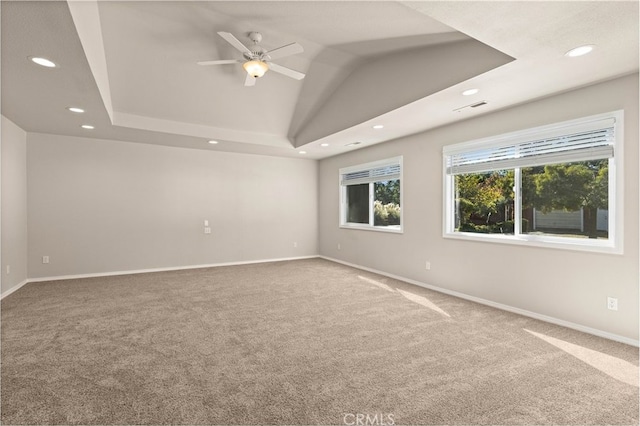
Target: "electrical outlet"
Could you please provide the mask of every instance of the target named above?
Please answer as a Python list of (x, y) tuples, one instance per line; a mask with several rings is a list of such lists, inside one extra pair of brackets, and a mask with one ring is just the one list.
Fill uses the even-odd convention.
[(7, 265), (6, 268), (6, 273), (7, 275), (10, 274), (10, 265)]
[(430, 270), (431, 268), (431, 263), (428, 261), (426, 261), (425, 268), (426, 270)]
[(204, 229), (204, 233), (207, 234), (211, 234), (211, 228), (209, 227), (205, 227)]
[(204, 226), (207, 227), (209, 226), (209, 222), (208, 220), (204, 220)]
[(50, 261), (49, 256), (43, 256), (42, 259), (42, 263), (45, 264), (49, 264)]
[(610, 310), (617, 311), (618, 309), (618, 300), (617, 298), (609, 297), (607, 299), (607, 308)]
[(337, 250), (341, 250), (341, 245), (339, 242), (337, 245)]

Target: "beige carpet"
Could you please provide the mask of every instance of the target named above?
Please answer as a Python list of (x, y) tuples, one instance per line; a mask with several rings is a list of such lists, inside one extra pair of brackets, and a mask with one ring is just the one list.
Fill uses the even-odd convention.
[(1, 419), (3, 424), (392, 424), (516, 424), (533, 425), (638, 424), (638, 352), (636, 348), (511, 314), (319, 259), (299, 261), (29, 284), (2, 301)]

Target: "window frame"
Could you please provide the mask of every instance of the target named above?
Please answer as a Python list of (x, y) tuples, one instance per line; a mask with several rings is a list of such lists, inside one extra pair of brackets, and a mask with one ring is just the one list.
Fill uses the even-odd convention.
[[(352, 229), (400, 234), (404, 233), (404, 221), (403, 194), (404, 190), (403, 177), (403, 156), (397, 156), (385, 159), (357, 165), (340, 168), (338, 177), (339, 197), (339, 228), (346, 229)], [(382, 182), (382, 180), (368, 182), (369, 186), (369, 224), (361, 223), (347, 222), (347, 210), (348, 206), (347, 199), (347, 185), (343, 185), (342, 181), (343, 175), (347, 174), (386, 166), (398, 164), (400, 168), (398, 180), (400, 181), (400, 223), (399, 227), (378, 226), (373, 225), (374, 219), (373, 205), (375, 200), (375, 192), (373, 188), (376, 182)]]
[[(443, 222), (443, 238), (494, 243), (498, 243), (613, 254), (623, 254), (623, 237), (624, 185), (623, 174), (624, 110), (610, 112), (523, 130), (446, 146), (443, 149)], [(522, 179), (521, 166), (509, 167), (504, 170), (514, 170), (514, 207), (515, 213), (514, 234), (486, 234), (455, 231), (455, 221), (454, 174), (447, 173), (447, 158), (452, 152), (469, 151), (491, 147), (511, 145), (524, 140), (533, 140), (542, 136), (558, 132), (570, 126), (578, 126), (605, 119), (614, 119), (614, 129), (613, 155), (609, 160), (609, 177), (608, 200), (609, 220), (608, 224), (609, 234), (607, 240), (589, 239), (528, 234), (521, 234), (522, 204)]]

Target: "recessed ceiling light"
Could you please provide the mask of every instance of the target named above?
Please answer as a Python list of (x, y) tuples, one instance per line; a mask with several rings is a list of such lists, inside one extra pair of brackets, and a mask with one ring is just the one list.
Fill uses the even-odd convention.
[(218, 141), (214, 140), (209, 140), (208, 143), (214, 145), (219, 143)]
[(462, 92), (462, 95), (467, 96), (473, 95), (478, 93), (479, 91), (478, 89), (472, 88), (474, 89), (469, 89)]
[(585, 55), (591, 52), (595, 46), (593, 45), (583, 45), (585, 46), (580, 46), (570, 50), (564, 54), (566, 55), (564, 56), (573, 57), (577, 57)]
[(327, 147), (330, 145), (327, 143), (323, 143), (319, 146), (323, 147)]
[(374, 124), (373, 129), (380, 129), (384, 128), (384, 125), (378, 124), (380, 125), (375, 125)]
[(44, 67), (53, 68), (57, 66), (55, 63), (45, 58), (39, 57), (30, 57), (29, 59), (33, 62)]
[(308, 152), (304, 151), (299, 151), (299, 154), (305, 154)]
[(84, 129), (91, 130), (95, 129), (95, 127), (91, 125), (86, 124), (81, 126)]
[(85, 111), (84, 109), (76, 107), (69, 107), (67, 108), (70, 112), (77, 113), (84, 113)]

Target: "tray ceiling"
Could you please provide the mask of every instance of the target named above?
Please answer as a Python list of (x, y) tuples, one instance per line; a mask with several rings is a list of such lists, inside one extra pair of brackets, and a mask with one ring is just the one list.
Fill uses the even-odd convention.
[[(638, 2), (462, 2), (344, 1), (198, 1), (91, 1), (2, 2), (2, 113), (27, 131), (82, 136), (194, 148), (296, 157), (304, 149), (306, 158), (321, 158), (357, 148), (344, 146), (357, 140), (364, 147), (549, 95), (638, 71)], [(300, 82), (270, 71), (252, 87), (243, 86), (245, 73), (240, 64), (200, 67), (196, 61), (220, 59), (241, 59), (241, 54), (216, 34), (226, 30), (249, 46), (248, 31), (261, 31), (263, 48), (270, 49), (296, 41), (304, 47), (304, 53), (277, 60), (279, 64), (308, 74)], [(570, 59), (563, 54), (571, 48), (585, 44), (597, 45), (592, 55)], [(34, 54), (47, 57), (60, 65), (53, 69), (39, 68), (26, 59)], [(484, 100), (488, 103), (484, 107), (456, 112), (461, 106)], [(74, 104), (88, 110), (79, 118), (64, 109)], [(97, 127), (89, 132), (79, 127), (80, 122), (90, 121)], [(461, 91), (478, 87), (479, 94), (463, 98)], [(373, 130), (372, 124), (383, 124), (385, 129)], [(215, 147), (206, 143), (213, 138), (219, 142)]]

